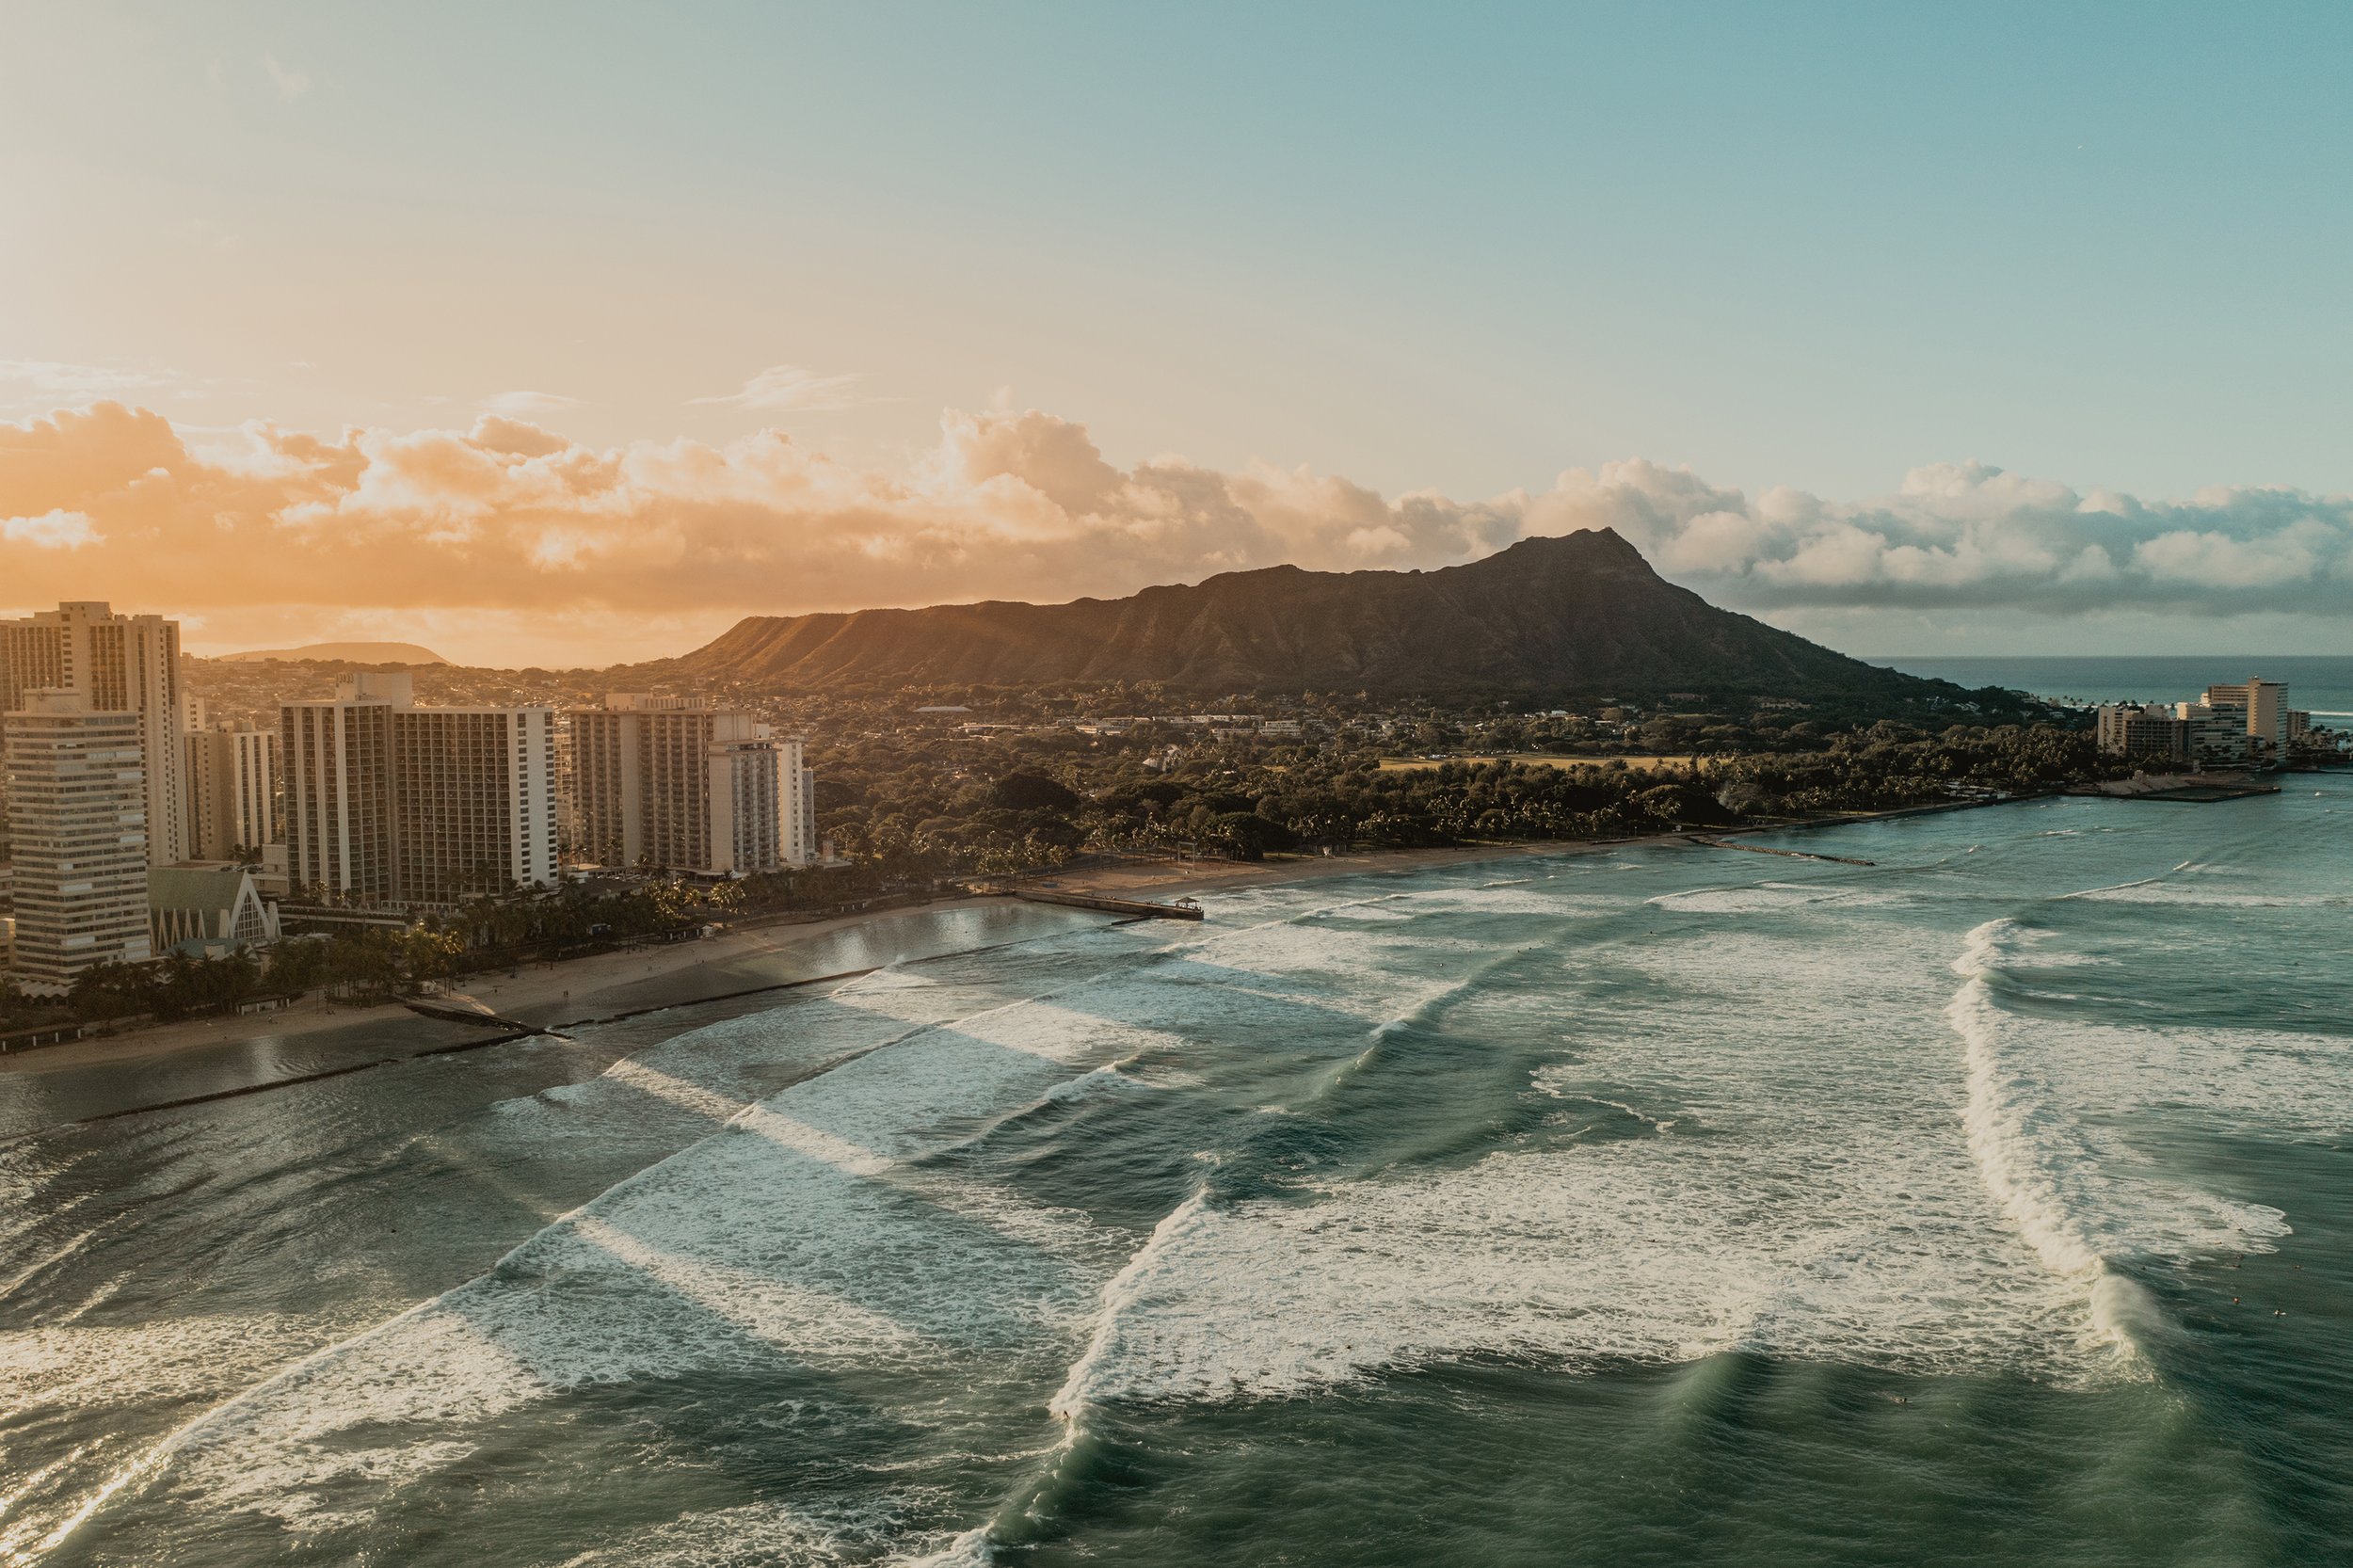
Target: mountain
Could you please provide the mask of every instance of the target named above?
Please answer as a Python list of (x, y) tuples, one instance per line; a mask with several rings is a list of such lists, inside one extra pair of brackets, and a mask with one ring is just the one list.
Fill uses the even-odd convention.
[(1903, 706), (1960, 698), (1961, 689), (1863, 663), (1708, 602), (1659, 578), (1637, 550), (1610, 529), (1528, 539), (1475, 563), (1427, 571), (1317, 572), (1288, 566), (1214, 576), (1196, 585), (1152, 586), (1128, 598), (1043, 605), (1006, 601), (744, 619), (705, 648), (644, 670), (675, 679), (818, 689), (881, 686), (1154, 682), (1194, 693), (1343, 691), (1395, 696), (1660, 696), (1675, 692)]
[(419, 645), (396, 642), (340, 642), (314, 644), (293, 648), (248, 651), (217, 656), (224, 662), (301, 661), (372, 664), (445, 664), (450, 661)]

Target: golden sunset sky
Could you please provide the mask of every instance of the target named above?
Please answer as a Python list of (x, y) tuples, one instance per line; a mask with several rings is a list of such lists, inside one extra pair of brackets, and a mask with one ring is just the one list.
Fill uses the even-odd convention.
[(204, 653), (350, 636), (417, 641), (467, 662), (596, 665), (684, 650), (745, 615), (1000, 597), (1062, 600), (1259, 566), (1429, 568), (1474, 558), (1526, 534), (1614, 525), (1676, 582), (1853, 652), (2353, 651), (2345, 256), (2353, 253), (2353, 112), (2331, 74), (2353, 42), (2353, 11), (2045, 13), (2040, 8), (1810, 8), (314, 7), (8, 5), (0, 101), (0, 611), (88, 597), (179, 616)]

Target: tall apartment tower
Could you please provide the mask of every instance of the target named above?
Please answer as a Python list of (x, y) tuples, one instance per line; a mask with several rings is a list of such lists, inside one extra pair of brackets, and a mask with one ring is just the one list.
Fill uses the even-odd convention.
[(392, 712), (393, 840), (395, 847), (395, 898), (404, 903), (446, 905), (468, 896), (553, 885), (557, 878), (554, 714), (549, 708), (444, 708), (402, 706)]
[(37, 690), (22, 694), (18, 706), (5, 713), (4, 760), (10, 785), (8, 811), (15, 855), (14, 980), (29, 993), (63, 994), (80, 972), (104, 961), (141, 962), (152, 956), (148, 925), (148, 802), (143, 722), (135, 712), (96, 710), (80, 690)]
[(544, 707), (418, 707), (410, 675), (361, 673), (340, 683), (335, 698), (280, 705), (289, 883), (340, 902), (448, 905), (469, 896), (552, 884), (557, 876), (554, 713)]
[(779, 787), (780, 856), (787, 865), (797, 867), (813, 864), (818, 859), (819, 844), (816, 831), (815, 776), (806, 763), (807, 742), (801, 736), (778, 736), (774, 738), (779, 753)]
[(262, 729), (248, 723), (223, 721), (210, 728), (197, 723), (184, 737), (184, 774), (191, 858), (227, 861), (241, 852), (279, 841), (276, 795), (282, 731)]
[(570, 712), (572, 807), (581, 854), (602, 864), (737, 875), (805, 862), (792, 852), (803, 837), (797, 805), (807, 787), (799, 741), (780, 741), (749, 714), (717, 710), (696, 698), (612, 694), (603, 708)]
[(341, 683), (334, 698), (283, 703), (280, 708), (280, 745), (289, 886), (301, 897), (307, 888), (331, 902), (371, 904), (391, 901), (394, 892), (392, 793), (392, 714), (395, 702), (406, 705), (411, 695), (410, 676), (359, 674)]
[(182, 708), (179, 680), (180, 624), (157, 616), (119, 616), (104, 601), (66, 601), (56, 610), (0, 623), (0, 713), (21, 709), (28, 692), (69, 689), (81, 695), (91, 712), (130, 712), (137, 720), (145, 784), (146, 861), (150, 866), (167, 866), (187, 858), (189, 847), (182, 772)]

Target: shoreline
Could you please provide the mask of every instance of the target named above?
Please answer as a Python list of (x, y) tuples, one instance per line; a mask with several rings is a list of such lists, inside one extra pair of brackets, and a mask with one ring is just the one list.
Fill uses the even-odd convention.
[[(829, 976), (778, 976), (763, 982), (744, 972), (842, 932), (904, 916), (947, 910), (1030, 904), (1008, 892), (953, 893), (884, 911), (872, 910), (728, 931), (712, 937), (537, 965), (516, 975), (477, 976), (469, 987), (442, 992), (438, 1000), (548, 1032), (818, 982)], [(1627, 849), (1692, 844), (1690, 831), (1721, 835), (1815, 830), (1984, 806), (2022, 804), (2041, 796), (1943, 803), (1801, 823), (1657, 833), (1622, 839), (1519, 840), (1243, 861), (1155, 862), (1024, 875), (1015, 885), (1113, 897), (1157, 892), (1172, 895), (1544, 856), (1578, 856)], [(291, 1039), (365, 1024), (394, 1028), (432, 1022), (397, 1002), (366, 1008), (334, 1007), (319, 997), (285, 1011), (227, 1019), (191, 1020), (0, 1054), (0, 1079), (159, 1061), (194, 1048)], [(388, 1057), (383, 1060), (504, 1044), (529, 1034), (486, 1023), (490, 1038)], [(659, 984), (682, 981), (695, 970), (708, 970), (708, 985)], [(264, 1080), (256, 1088), (290, 1086), (305, 1078)]]

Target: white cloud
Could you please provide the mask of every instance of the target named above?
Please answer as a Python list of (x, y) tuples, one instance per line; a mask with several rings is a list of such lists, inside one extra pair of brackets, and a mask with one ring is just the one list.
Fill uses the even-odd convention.
[(522, 418), (536, 414), (550, 413), (580, 406), (581, 399), (533, 390), (516, 390), (498, 393), (486, 400), (483, 406), (490, 413), (510, 418)]
[(76, 549), (98, 542), (100, 536), (92, 519), (84, 514), (57, 508), (40, 515), (0, 519), (0, 540), (28, 544), (37, 550)]
[(263, 66), (283, 101), (291, 102), (307, 94), (312, 88), (312, 80), (308, 72), (299, 67), (283, 66), (274, 55), (265, 54), (262, 60)]
[(853, 406), (847, 391), (858, 378), (855, 374), (822, 376), (795, 364), (777, 364), (758, 372), (737, 392), (690, 399), (694, 405), (726, 405), (761, 411), (798, 412), (835, 410)]

